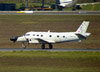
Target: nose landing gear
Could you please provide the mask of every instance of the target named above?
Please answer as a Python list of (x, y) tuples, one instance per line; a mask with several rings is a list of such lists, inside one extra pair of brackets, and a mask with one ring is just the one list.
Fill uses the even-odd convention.
[(22, 46), (25, 50), (26, 48), (26, 47), (24, 43), (25, 42), (22, 42)]

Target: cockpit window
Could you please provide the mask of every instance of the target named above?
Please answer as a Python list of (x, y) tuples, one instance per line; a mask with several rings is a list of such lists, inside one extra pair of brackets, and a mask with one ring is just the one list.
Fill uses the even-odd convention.
[(25, 34), (25, 36), (30, 36), (30, 34)]

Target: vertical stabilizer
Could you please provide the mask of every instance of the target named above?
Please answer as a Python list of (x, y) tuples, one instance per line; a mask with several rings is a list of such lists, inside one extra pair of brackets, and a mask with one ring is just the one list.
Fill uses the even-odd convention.
[(88, 21), (83, 21), (79, 28), (77, 29), (76, 33), (79, 34), (83, 35), (84, 36), (87, 30), (88, 26), (90, 22)]

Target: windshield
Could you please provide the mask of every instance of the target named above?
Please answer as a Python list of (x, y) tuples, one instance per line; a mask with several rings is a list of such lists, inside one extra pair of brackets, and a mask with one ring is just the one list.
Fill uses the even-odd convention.
[(23, 36), (30, 36), (30, 34), (26, 34)]

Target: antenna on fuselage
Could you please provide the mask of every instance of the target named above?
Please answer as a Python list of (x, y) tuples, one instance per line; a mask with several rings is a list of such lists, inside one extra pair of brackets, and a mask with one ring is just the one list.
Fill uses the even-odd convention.
[(48, 32), (49, 34), (50, 30), (48, 30)]

